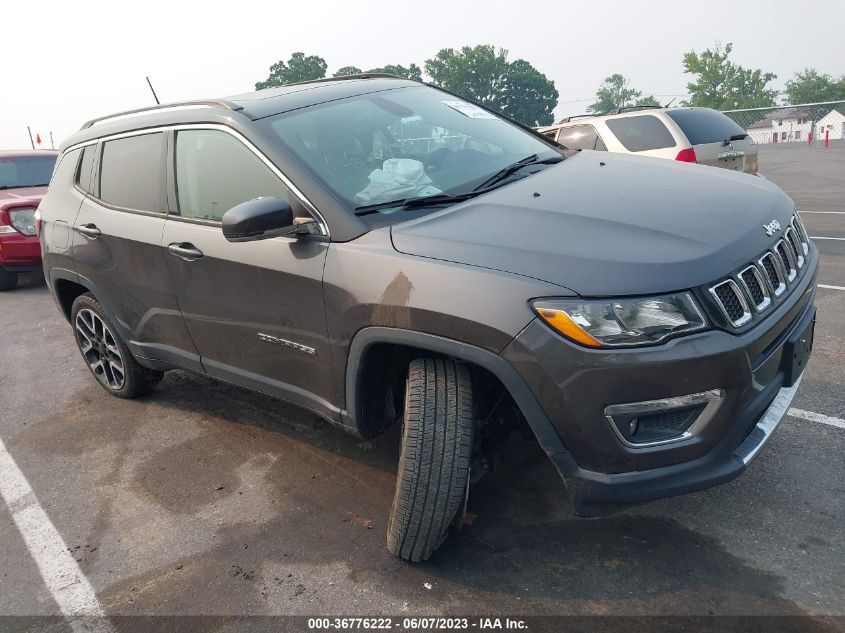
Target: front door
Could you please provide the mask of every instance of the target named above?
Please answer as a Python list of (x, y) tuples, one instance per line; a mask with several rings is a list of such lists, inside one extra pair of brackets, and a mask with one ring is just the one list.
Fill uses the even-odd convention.
[(121, 136), (100, 143), (90, 194), (82, 203), (74, 225), (72, 249), (76, 270), (115, 322), (118, 331), (136, 356), (170, 362), (201, 372), (199, 356), (185, 326), (172, 285), (161, 243), (166, 217), (164, 133), (158, 132)]
[(318, 235), (296, 239), (285, 237), (241, 243), (229, 243), (222, 234), (221, 217), (231, 207), (257, 197), (270, 196), (289, 201), (299, 217), (307, 214), (301, 200), (286, 186), (276, 171), (246, 140), (232, 132), (208, 128), (176, 131), (173, 158), (175, 173), (175, 213), (168, 217), (162, 241), (183, 314), (207, 374), (282, 398), (329, 415), (325, 399), (330, 392), (329, 350), (321, 280), (329, 242)]

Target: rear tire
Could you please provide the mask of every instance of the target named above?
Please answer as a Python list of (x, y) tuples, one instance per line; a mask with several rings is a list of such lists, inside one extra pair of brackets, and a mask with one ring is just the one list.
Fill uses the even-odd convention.
[(138, 364), (131, 352), (123, 341), (101, 305), (92, 294), (86, 293), (76, 298), (71, 308), (71, 322), (78, 347), (90, 371), (105, 390), (115, 396), (129, 399), (144, 395), (162, 379), (164, 373), (145, 368)]
[(7, 291), (15, 289), (18, 283), (18, 273), (6, 270), (0, 267), (0, 291)]
[(473, 443), (473, 414), (471, 377), (467, 367), (450, 359), (420, 358), (412, 361), (409, 366), (403, 417), (402, 442), (395, 495), (388, 525), (387, 548), (398, 557), (415, 562), (426, 560), (444, 541), (458, 513), (462, 512), (467, 494)]

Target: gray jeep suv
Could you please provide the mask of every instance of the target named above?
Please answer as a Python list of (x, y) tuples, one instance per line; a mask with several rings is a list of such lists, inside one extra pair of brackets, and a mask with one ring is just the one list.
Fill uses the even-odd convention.
[(578, 514), (595, 515), (615, 506), (696, 490), (727, 481), (741, 473), (770, 437), (797, 389), (811, 349), (815, 312), (813, 301), (818, 256), (789, 198), (771, 183), (739, 173), (624, 155), (562, 149), (551, 140), (447, 92), (407, 80), (369, 75), (281, 87), (219, 100), (161, 106), (91, 121), (67, 141), (40, 213), (40, 235), (47, 281), (94, 378), (113, 395), (128, 398), (144, 394), (174, 367), (192, 370), (300, 405), (357, 436), (372, 437), (398, 421), (402, 426), (402, 447), (386, 543), (393, 554), (415, 561), (426, 559), (462, 520), (469, 488), (490, 467), (510, 430), (526, 423), (564, 479)]

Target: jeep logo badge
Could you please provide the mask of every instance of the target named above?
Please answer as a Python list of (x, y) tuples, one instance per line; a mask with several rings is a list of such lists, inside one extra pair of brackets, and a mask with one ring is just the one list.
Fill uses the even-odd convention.
[(780, 223), (774, 218), (769, 224), (763, 226), (767, 236), (771, 236), (781, 229)]

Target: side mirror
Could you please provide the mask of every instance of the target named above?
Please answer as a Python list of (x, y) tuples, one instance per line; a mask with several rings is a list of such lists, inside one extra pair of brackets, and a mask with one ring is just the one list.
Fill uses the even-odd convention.
[(287, 235), (298, 232), (298, 226), (295, 222), (292, 208), (288, 202), (272, 197), (260, 197), (237, 205), (228, 210), (222, 217), (222, 228), (225, 238), (231, 242), (237, 242), (257, 240)]

